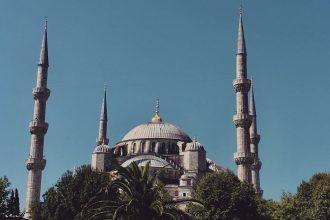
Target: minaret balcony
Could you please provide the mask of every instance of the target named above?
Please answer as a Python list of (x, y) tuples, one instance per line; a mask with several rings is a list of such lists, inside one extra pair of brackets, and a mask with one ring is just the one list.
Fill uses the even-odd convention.
[(233, 121), (236, 127), (245, 127), (249, 128), (252, 122), (252, 119), (250, 115), (248, 114), (237, 114), (233, 116)]
[(33, 97), (36, 100), (46, 101), (49, 98), (50, 94), (50, 90), (48, 88), (42, 87), (35, 87), (35, 89), (34, 87), (32, 91)]
[(253, 163), (253, 159), (250, 153), (251, 152), (238, 152), (234, 153), (234, 160), (237, 165), (246, 164), (251, 164)]
[(238, 78), (233, 80), (233, 86), (236, 92), (242, 92), (246, 93), (250, 90), (251, 82), (249, 79), (243, 78)]
[(262, 163), (259, 159), (255, 161), (251, 166), (251, 170), (254, 170), (259, 171), (261, 169)]
[(46, 160), (42, 158), (30, 158), (26, 160), (25, 163), (27, 170), (42, 170), (44, 169), (46, 164)]
[(31, 134), (45, 134), (47, 132), (48, 128), (48, 123), (44, 122), (35, 121), (31, 121), (29, 124), (29, 129)]
[(258, 144), (260, 140), (261, 136), (260, 138), (260, 135), (255, 135), (254, 137), (250, 137), (250, 143), (253, 144)]

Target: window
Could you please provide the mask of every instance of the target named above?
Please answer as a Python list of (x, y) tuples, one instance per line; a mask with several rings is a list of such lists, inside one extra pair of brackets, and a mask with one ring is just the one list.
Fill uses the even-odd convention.
[(183, 197), (186, 197), (186, 193), (183, 193)]
[(162, 152), (164, 153), (168, 153), (164, 151), (166, 151), (165, 147), (165, 143), (163, 141), (162, 146)]
[(155, 148), (156, 144), (155, 142), (152, 142), (152, 152), (155, 152)]
[(134, 154), (136, 149), (136, 143), (133, 143), (133, 144), (132, 148), (131, 153)]
[(145, 144), (144, 140), (141, 144), (141, 152), (144, 153), (145, 151)]

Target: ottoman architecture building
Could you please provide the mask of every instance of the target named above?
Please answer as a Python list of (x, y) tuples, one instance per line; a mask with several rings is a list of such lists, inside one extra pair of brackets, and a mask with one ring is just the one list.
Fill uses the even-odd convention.
[[(197, 179), (209, 171), (221, 172), (225, 169), (206, 157), (206, 147), (195, 138), (191, 138), (188, 134), (172, 124), (167, 122), (160, 114), (160, 104), (157, 100), (154, 114), (149, 121), (136, 126), (125, 134), (121, 140), (110, 145), (107, 135), (108, 116), (107, 107), (107, 92), (105, 88), (102, 102), (99, 123), (98, 136), (92, 153), (91, 162), (92, 169), (99, 172), (108, 172), (115, 163), (127, 168), (133, 161), (139, 166), (144, 166), (150, 161), (150, 170), (157, 175), (158, 179), (164, 183), (166, 188), (172, 197), (177, 199), (190, 197)], [(263, 192), (260, 186), (260, 176), (261, 162), (259, 158), (258, 147), (260, 139), (257, 128), (256, 108), (253, 87), (250, 93), (251, 82), (248, 78), (247, 69), (247, 54), (244, 33), (242, 12), (241, 8), (239, 18), (236, 63), (236, 78), (232, 81), (236, 94), (236, 113), (233, 117), (233, 121), (236, 128), (237, 150), (234, 154), (234, 161), (237, 165), (237, 175), (240, 180), (253, 184), (257, 194), (261, 196)], [(46, 163), (43, 155), (44, 137), (47, 131), (48, 125), (45, 121), (46, 103), (51, 91), (47, 88), (48, 55), (47, 34), (47, 22), (46, 22), (37, 74), (37, 86), (32, 90), (35, 103), (33, 119), (29, 126), (31, 135), (31, 148), (29, 157), (26, 161), (26, 166), (29, 172), (28, 177), (25, 219), (31, 219), (31, 208), (40, 201), (41, 175)]]

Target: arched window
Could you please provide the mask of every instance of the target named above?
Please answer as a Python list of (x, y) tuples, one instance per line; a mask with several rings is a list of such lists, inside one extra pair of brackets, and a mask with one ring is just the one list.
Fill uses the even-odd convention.
[(162, 153), (167, 153), (169, 152), (166, 152), (165, 145), (164, 141), (162, 144)]
[(155, 152), (156, 143), (154, 142), (152, 142), (152, 152)]
[(131, 153), (134, 154), (136, 149), (136, 143), (133, 143), (132, 150), (131, 148)]
[(144, 153), (145, 151), (145, 141), (141, 142), (141, 152)]

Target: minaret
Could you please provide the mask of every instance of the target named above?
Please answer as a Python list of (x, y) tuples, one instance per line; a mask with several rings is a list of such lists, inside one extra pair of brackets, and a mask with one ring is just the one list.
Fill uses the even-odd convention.
[(99, 127), (99, 132), (98, 137), (96, 143), (97, 146), (95, 148), (92, 155), (91, 166), (94, 171), (98, 171), (102, 172), (104, 171), (108, 171), (111, 165), (112, 161), (112, 152), (109, 146), (108, 147), (109, 140), (107, 137), (107, 124), (108, 120), (107, 116), (107, 112), (106, 87), (104, 90), (104, 94), (101, 109)]
[(29, 157), (25, 162), (28, 172), (28, 180), (27, 182), (25, 212), (24, 218), (29, 219), (33, 218), (33, 208), (39, 205), (40, 199), (40, 194), (42, 171), (45, 168), (46, 162), (43, 155), (44, 141), (44, 137), (48, 129), (48, 125), (45, 121), (46, 107), (46, 102), (50, 94), (50, 91), (47, 87), (48, 68), (49, 64), (48, 57), (47, 29), (47, 21), (46, 19), (39, 61), (37, 71), (37, 79), (36, 86), (32, 92), (34, 100), (34, 109), (33, 120), (29, 123), (29, 128), (31, 135), (31, 140), (30, 153)]
[(254, 95), (253, 84), (251, 85), (250, 102), (249, 106), (250, 108), (250, 114), (252, 117), (252, 123), (250, 127), (250, 146), (251, 152), (253, 159), (253, 163), (251, 166), (251, 171), (252, 183), (258, 195), (262, 196), (263, 192), (261, 189), (260, 184), (260, 174), (259, 174), (261, 167), (262, 164), (259, 158), (258, 151), (258, 146), (260, 139), (260, 135), (258, 134), (257, 127), (257, 119), (255, 103)]
[(238, 30), (237, 52), (236, 57), (236, 79), (232, 81), (236, 92), (236, 115), (233, 116), (233, 121), (236, 127), (237, 135), (237, 151), (234, 155), (234, 160), (237, 165), (237, 174), (238, 178), (242, 181), (246, 181), (251, 183), (251, 172), (250, 167), (252, 163), (252, 159), (250, 151), (250, 141), (249, 128), (251, 124), (251, 118), (249, 114), (248, 101), (248, 94), (250, 87), (251, 82), (247, 77), (247, 55), (245, 43), (243, 24), (242, 17), (242, 8), (240, 8), (240, 16)]
[(107, 137), (107, 121), (108, 123), (107, 114), (107, 105), (106, 88), (104, 88), (104, 94), (102, 102), (100, 117), (99, 128), (99, 134), (96, 142), (98, 146), (99, 145), (103, 144), (108, 146), (109, 140)]

